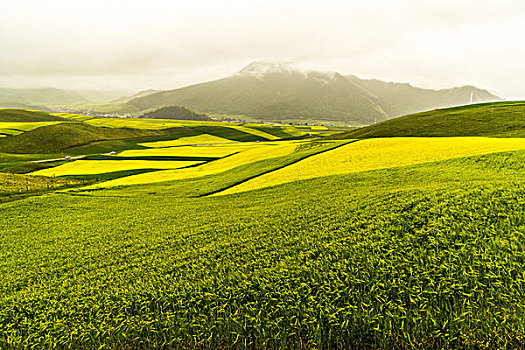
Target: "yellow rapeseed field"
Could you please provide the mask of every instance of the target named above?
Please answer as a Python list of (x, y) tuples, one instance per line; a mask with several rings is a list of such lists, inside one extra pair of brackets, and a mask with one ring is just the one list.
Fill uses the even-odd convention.
[(200, 135), (188, 137), (183, 137), (178, 139), (165, 141), (161, 141), (142, 143), (140, 144), (141, 146), (157, 148), (187, 145), (202, 144), (207, 144), (230, 143), (234, 143), (237, 141), (232, 141), (227, 139), (207, 134)]
[(216, 121), (201, 121), (183, 120), (161, 119), (133, 118), (94, 118), (87, 120), (85, 122), (94, 126), (117, 127), (126, 127), (142, 129), (149, 129), (156, 130), (177, 127), (206, 126), (234, 126), (234, 124)]
[(191, 178), (199, 177), (218, 173), (232, 169), (236, 167), (257, 161), (281, 156), (289, 154), (297, 148), (298, 141), (287, 141), (276, 143), (251, 143), (252, 147), (247, 147), (236, 154), (211, 162), (200, 165), (192, 168), (152, 172), (145, 174), (139, 174), (108, 181), (90, 186), (90, 188), (109, 187), (124, 185), (143, 184)]
[(30, 174), (33, 175), (54, 176), (73, 175), (86, 175), (97, 174), (136, 169), (175, 169), (201, 163), (197, 161), (162, 161), (140, 160), (77, 160), (52, 168), (40, 170)]
[(294, 181), (324, 176), (358, 172), (417, 164), (475, 155), (514, 150), (525, 149), (525, 139), (469, 137), (458, 137), (444, 138), (383, 138), (363, 140), (308, 158), (286, 167), (247, 181), (217, 194), (222, 195), (247, 191)]
[(35, 129), (39, 127), (57, 124), (62, 123), (61, 121), (50, 121), (48, 122), (0, 122), (0, 133), (3, 133), (11, 135), (17, 135), (23, 132), (28, 131)]
[(95, 118), (94, 117), (86, 115), (75, 114), (71, 113), (49, 113), (52, 115), (64, 118), (71, 119), (78, 121), (82, 121), (87, 120)]
[(169, 128), (183, 126), (178, 123), (170, 120), (165, 120), (157, 119), (153, 120), (149, 119), (127, 118), (93, 118), (85, 121), (84, 122), (94, 126), (101, 127), (111, 127), (115, 128), (126, 127), (140, 129), (146, 129), (157, 130)]
[(316, 125), (312, 125), (311, 127), (310, 125), (311, 130), (327, 130), (329, 129), (325, 126)]
[(244, 126), (230, 126), (233, 128), (243, 132), (258, 136), (263, 137), (269, 140), (275, 140), (280, 138), (275, 136), (259, 130)]
[(173, 147), (155, 148), (132, 150), (127, 150), (118, 154), (118, 156), (127, 157), (161, 156), (171, 156), (200, 157), (222, 157), (254, 147), (254, 143), (247, 143), (233, 142), (231, 143), (220, 144), (201, 146), (203, 145), (193, 145)]

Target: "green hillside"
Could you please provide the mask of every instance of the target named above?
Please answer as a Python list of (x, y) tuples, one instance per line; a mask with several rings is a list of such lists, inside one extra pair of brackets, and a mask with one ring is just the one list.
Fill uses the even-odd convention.
[(39, 111), (35, 111), (19, 109), (0, 109), (0, 122), (34, 122), (57, 121), (69, 121), (67, 119), (52, 115), (48, 113)]
[(338, 139), (351, 138), (394, 137), (423, 136), (479, 136), (502, 137), (525, 137), (525, 102), (495, 102), (429, 111), (400, 117), (333, 136)]
[(25, 153), (29, 154), (40, 153), (60, 153), (72, 147), (86, 145), (96, 141), (132, 139), (143, 137), (165, 136), (166, 132), (141, 129), (96, 127), (81, 123), (62, 123), (41, 127), (15, 136), (0, 138), (0, 152), (19, 154)]

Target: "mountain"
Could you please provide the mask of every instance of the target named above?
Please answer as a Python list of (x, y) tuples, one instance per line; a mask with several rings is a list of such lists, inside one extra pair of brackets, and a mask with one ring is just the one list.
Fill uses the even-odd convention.
[(141, 116), (142, 118), (165, 119), (187, 120), (204, 121), (212, 121), (213, 119), (204, 114), (199, 114), (186, 108), (178, 106), (169, 106), (167, 107), (162, 107), (150, 112), (145, 113)]
[(93, 103), (106, 103), (112, 101), (116, 99), (125, 98), (124, 96), (131, 94), (129, 90), (114, 89), (100, 90), (71, 90), (62, 90), (70, 94), (76, 95), (81, 97)]
[(163, 91), (162, 90), (154, 89), (147, 89), (130, 96), (124, 96), (109, 102), (110, 103), (116, 104), (125, 103), (133, 99), (142, 97), (150, 95), (159, 92)]
[(263, 62), (252, 63), (233, 76), (217, 80), (168, 91), (163, 91), (132, 99), (123, 105), (121, 112), (138, 113), (145, 110), (165, 106), (178, 105), (201, 112), (222, 114), (243, 115), (263, 120), (278, 121), (315, 119), (313, 120), (342, 121), (348, 124), (370, 124), (388, 119), (401, 114), (411, 113), (434, 108), (471, 103), (471, 97), (477, 102), (500, 99), (488, 92), (474, 87), (466, 87), (441, 90), (434, 90), (417, 88), (407, 84), (390, 83), (377, 80), (366, 80), (351, 76), (344, 76), (338, 73), (299, 70), (292, 64), (284, 62)]
[(65, 91), (60, 89), (50, 88), (22, 89), (10, 88), (0, 88), (0, 106), (6, 106), (6, 107), (23, 105), (47, 107), (52, 106), (75, 105), (87, 103), (90, 103), (91, 101), (77, 94)]
[(525, 137), (525, 102), (496, 102), (441, 109), (403, 116), (340, 134), (331, 136), (337, 139), (359, 139), (381, 137), (441, 137), (464, 136), (507, 137)]
[(47, 112), (51, 112), (52, 110), (46, 107), (33, 105), (31, 104), (15, 102), (6, 102), (0, 101), (0, 108), (9, 109), (20, 109), (31, 110)]
[(342, 75), (337, 73), (305, 72), (295, 70), (289, 65), (256, 62), (248, 66), (233, 76), (218, 80), (169, 91), (165, 91), (130, 100), (123, 108), (128, 111), (140, 111), (155, 107), (177, 105), (206, 113), (216, 113), (237, 115), (241, 114), (264, 120), (308, 119), (341, 120), (351, 123), (366, 123), (372, 120), (384, 120), (389, 117), (379, 106), (375, 96)]
[(386, 82), (374, 79), (370, 80), (360, 79), (354, 76), (347, 76), (348, 78), (369, 91), (377, 97), (381, 107), (389, 116), (394, 117), (417, 112), (439, 108), (447, 107), (490, 101), (500, 100), (500, 98), (484, 90), (471, 86), (466, 86), (448, 89), (437, 90), (418, 88), (406, 83), (398, 83)]

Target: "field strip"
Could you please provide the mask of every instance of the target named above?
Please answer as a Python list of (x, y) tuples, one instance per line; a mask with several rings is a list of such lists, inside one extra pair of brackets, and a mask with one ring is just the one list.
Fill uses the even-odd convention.
[(50, 121), (46, 122), (0, 122), (0, 132), (6, 134), (14, 136), (22, 133), (28, 131), (44, 126), (54, 125), (57, 124), (64, 123), (64, 121)]
[(84, 122), (91, 125), (100, 127), (100, 126), (113, 128), (128, 127), (140, 129), (144, 129), (157, 130), (165, 129), (173, 127), (178, 127), (183, 126), (179, 123), (163, 120), (157, 120), (151, 121), (147, 119), (131, 118), (125, 118), (121, 119), (117, 118), (93, 118), (91, 119), (84, 120)]
[(280, 138), (270, 134), (263, 131), (248, 127), (244, 126), (232, 126), (232, 128), (236, 129), (243, 132), (258, 136), (265, 138), (269, 140), (276, 140)]
[(84, 120), (87, 123), (95, 126), (118, 127), (129, 127), (141, 129), (154, 129), (158, 130), (176, 127), (190, 127), (188, 128), (199, 126), (215, 126), (232, 127), (236, 124), (217, 121), (195, 121), (189, 120), (167, 119), (132, 118), (93, 118)]
[(320, 150), (319, 152), (308, 154), (301, 158), (292, 160), (288, 163), (261, 173), (252, 176), (244, 179), (236, 183), (220, 189), (206, 194), (201, 195), (200, 197), (213, 196), (214, 194), (222, 192), (230, 188), (232, 188), (241, 184), (248, 181), (270, 173), (287, 167), (310, 157), (318, 155), (322, 153), (330, 151), (346, 145), (350, 143), (356, 142), (359, 140), (347, 140), (349, 141), (339, 144), (334, 144), (334, 146), (330, 148)]
[(41, 170), (31, 173), (31, 175), (56, 176), (73, 175), (84, 175), (99, 174), (120, 171), (138, 169), (173, 169), (186, 167), (202, 163), (198, 161), (161, 161), (139, 160), (78, 160), (55, 167)]
[(441, 138), (419, 138), (380, 138), (363, 140), (308, 158), (286, 167), (255, 178), (214, 195), (222, 195), (243, 192), (290, 182), (318, 177), (351, 173), (411, 165), (476, 155), (516, 150), (525, 149), (525, 139), (521, 138), (512, 139), (508, 138), (463, 137)]
[(142, 143), (138, 145), (153, 148), (161, 148), (178, 146), (212, 144), (236, 143), (234, 141), (212, 135), (206, 134), (202, 134), (202, 135), (183, 137), (173, 140)]
[(248, 144), (235, 142), (235, 143), (224, 144), (209, 146), (199, 146), (195, 145), (181, 146), (158, 148), (153, 148), (132, 150), (128, 150), (118, 153), (117, 157), (129, 157), (152, 156), (187, 156), (214, 157), (223, 157), (238, 152), (239, 150), (251, 147), (252, 145)]

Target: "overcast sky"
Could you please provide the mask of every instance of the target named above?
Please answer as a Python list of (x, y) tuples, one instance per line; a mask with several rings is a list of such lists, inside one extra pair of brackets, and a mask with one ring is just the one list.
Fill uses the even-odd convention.
[(258, 1), (152, 0), (144, 1), (122, 0), (3, 0), (0, 15), (0, 86), (9, 87), (114, 88), (136, 90), (151, 88), (169, 89), (228, 76), (255, 60), (288, 60), (325, 70), (393, 81), (401, 81), (424, 87), (439, 88), (470, 84), (485, 88), (506, 98), (525, 98), (525, 0), (396, 0), (338, 1), (270, 0)]

